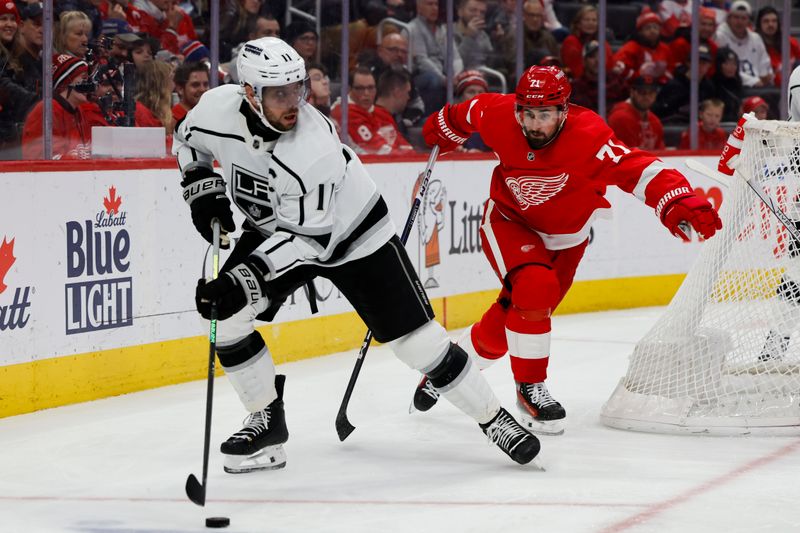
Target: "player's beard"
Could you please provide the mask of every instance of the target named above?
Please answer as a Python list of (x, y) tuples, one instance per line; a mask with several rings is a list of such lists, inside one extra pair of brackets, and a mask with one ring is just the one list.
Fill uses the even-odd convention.
[(542, 148), (550, 143), (558, 132), (558, 130), (549, 136), (542, 134), (535, 133), (528, 130), (524, 131), (528, 145), (534, 150)]
[[(272, 127), (277, 130), (283, 132), (289, 131), (295, 127), (299, 111), (298, 107), (294, 107), (277, 114), (273, 114), (268, 108), (263, 108), (265, 118), (267, 119)], [(294, 115), (294, 120), (288, 123), (284, 123), (285, 118)]]

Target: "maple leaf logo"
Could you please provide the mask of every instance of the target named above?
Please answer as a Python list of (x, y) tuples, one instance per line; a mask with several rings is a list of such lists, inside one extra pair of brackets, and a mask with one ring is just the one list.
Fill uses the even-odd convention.
[(14, 238), (8, 243), (5, 236), (1, 245), (0, 243), (0, 293), (4, 292), (7, 287), (4, 283), (5, 276), (12, 266), (16, 259), (13, 255)]
[(109, 196), (104, 198), (103, 204), (106, 210), (109, 215), (115, 214), (119, 214), (119, 208), (122, 202), (122, 197), (116, 197), (116, 190), (114, 186), (111, 186), (109, 190)]

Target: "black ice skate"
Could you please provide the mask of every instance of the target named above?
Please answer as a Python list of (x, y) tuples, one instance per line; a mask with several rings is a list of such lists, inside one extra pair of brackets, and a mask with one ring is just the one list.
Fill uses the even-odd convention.
[(559, 435), (564, 433), (565, 409), (550, 394), (544, 382), (536, 383), (528, 383), (518, 382), (516, 387), (517, 391), (517, 404), (521, 411), (521, 421), (523, 425), (535, 433), (550, 435)]
[(479, 425), (490, 441), (496, 444), (499, 448), (516, 462), (520, 464), (526, 464), (533, 460), (540, 451), (540, 441), (519, 424), (507, 410), (501, 408), (497, 415), (488, 423)]
[(245, 426), (221, 444), (221, 451), (225, 456), (224, 470), (229, 473), (242, 473), (260, 470), (267, 470), (283, 468), (286, 464), (286, 457), (282, 446), (288, 439), (288, 432), (285, 421), (283, 394), (285, 375), (276, 375), (275, 384), (278, 397), (264, 409), (250, 414), (244, 421)]
[(432, 408), (438, 401), (440, 394), (433, 386), (427, 376), (423, 375), (422, 379), (419, 383), (414, 393), (412, 403), (409, 409), (409, 413), (413, 413), (416, 410), (424, 412)]

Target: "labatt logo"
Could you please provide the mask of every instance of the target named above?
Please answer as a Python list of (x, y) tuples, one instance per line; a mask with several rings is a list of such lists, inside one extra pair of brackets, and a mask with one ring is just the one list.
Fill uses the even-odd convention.
[(66, 222), (67, 277), (76, 281), (65, 284), (66, 316), (66, 334), (74, 334), (132, 325), (132, 278), (114, 276), (127, 272), (131, 268), (129, 259), (131, 244), (130, 233), (125, 229), (127, 213), (121, 210), (122, 197), (117, 195), (117, 189), (112, 186), (103, 200), (103, 208), (95, 215), (94, 220), (70, 221)]
[(0, 331), (25, 328), (30, 318), (30, 297), (33, 292), (32, 286), (15, 287), (13, 297), (9, 303), (7, 299), (8, 294), (6, 290), (10, 288), (6, 283), (6, 277), (16, 260), (14, 253), (15, 238), (9, 239), (6, 235), (0, 244)]

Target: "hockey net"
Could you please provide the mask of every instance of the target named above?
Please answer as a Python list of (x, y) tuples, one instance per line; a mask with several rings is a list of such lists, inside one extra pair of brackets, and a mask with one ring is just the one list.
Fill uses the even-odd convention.
[(663, 315), (634, 348), (627, 372), (601, 411), (602, 422), (616, 428), (663, 433), (702, 433), (723, 435), (756, 433), (782, 435), (800, 435), (800, 242), (796, 241), (748, 186), (747, 178), (793, 221), (800, 219), (800, 122), (757, 121), (747, 125), (740, 164), (726, 191), (720, 213), (724, 228), (703, 245), (703, 250)]

